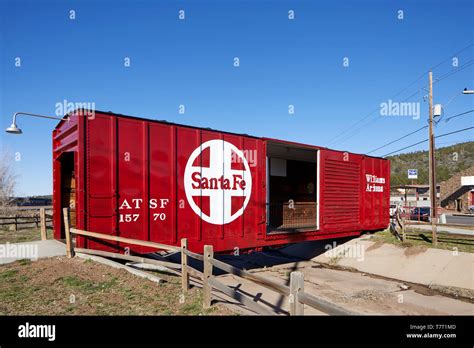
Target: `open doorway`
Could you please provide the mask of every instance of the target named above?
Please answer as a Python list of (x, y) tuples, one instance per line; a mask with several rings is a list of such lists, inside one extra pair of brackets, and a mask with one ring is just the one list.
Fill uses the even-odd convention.
[(60, 159), (61, 177), (61, 210), (66, 207), (70, 209), (70, 221), (71, 227), (76, 227), (76, 180), (74, 162), (74, 152), (66, 152), (61, 155)]
[(302, 232), (318, 229), (318, 185), (317, 150), (309, 149), (281, 143), (267, 143), (267, 225), (267, 234)]

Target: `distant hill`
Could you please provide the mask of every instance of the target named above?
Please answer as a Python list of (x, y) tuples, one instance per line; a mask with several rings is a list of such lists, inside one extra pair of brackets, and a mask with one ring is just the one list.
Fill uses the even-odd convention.
[[(457, 173), (474, 165), (474, 141), (455, 144), (451, 146), (436, 149), (436, 178), (438, 183), (446, 180)], [(429, 184), (428, 172), (429, 160), (428, 155), (428, 151), (415, 151), (417, 152), (406, 153), (387, 157), (391, 162), (391, 186), (410, 184), (412, 180), (407, 178), (407, 169), (418, 169), (418, 179), (413, 181), (416, 184)]]

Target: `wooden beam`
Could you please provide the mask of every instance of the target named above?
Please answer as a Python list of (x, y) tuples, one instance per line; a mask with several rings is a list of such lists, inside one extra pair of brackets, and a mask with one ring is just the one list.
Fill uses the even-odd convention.
[(201, 272), (193, 268), (188, 265), (187, 267), (187, 271), (189, 275), (193, 277), (198, 279), (203, 280), (204, 276), (205, 275)]
[(290, 277), (290, 294), (289, 298), (290, 302), (290, 315), (304, 315), (304, 304), (298, 301), (298, 292), (304, 292), (304, 274), (300, 272), (291, 272)]
[(47, 239), (46, 228), (46, 221), (45, 210), (44, 208), (40, 208), (40, 212), (41, 228), (41, 240), (45, 240)]
[(352, 312), (332, 303), (309, 294), (302, 292), (298, 292), (297, 297), (297, 301), (303, 303), (324, 313), (331, 315), (357, 315), (357, 313)]
[(269, 289), (277, 292), (283, 295), (290, 295), (290, 287), (275, 282), (252, 273), (245, 271), (223, 262), (215, 259), (211, 259), (210, 261), (212, 265), (227, 272), (248, 280), (250, 280), (260, 285)]
[(92, 237), (102, 239), (116, 241), (136, 245), (148, 247), (157, 249), (161, 249), (180, 252), (182, 248), (175, 246), (167, 245), (159, 243), (152, 242), (127, 238), (109, 235), (101, 233), (87, 231), (71, 228), (71, 232), (75, 234), (80, 235)]
[(182, 267), (178, 264), (147, 258), (139, 257), (141, 256), (128, 255), (117, 253), (104, 251), (87, 249), (79, 248), (75, 248), (75, 252), (80, 252), (84, 254), (88, 254), (125, 260), (140, 263), (144, 263), (163, 267), (167, 268), (169, 273), (175, 274), (180, 276), (181, 274), (179, 271)]
[(120, 263), (115, 261), (110, 260), (101, 256), (78, 253), (77, 256), (83, 258), (88, 259), (119, 269), (123, 269), (134, 275), (141, 277), (160, 284), (164, 283), (163, 279), (147, 272), (142, 271), (137, 269)]
[(213, 278), (209, 279), (210, 285), (230, 297), (236, 300), (244, 305), (253, 311), (258, 314), (267, 315), (273, 315), (274, 313), (270, 310), (262, 306), (256, 302), (251, 298), (241, 293), (234, 289), (229, 287)]
[(186, 255), (192, 258), (202, 261), (204, 261), (204, 259), (203, 255), (202, 255), (189, 251), (189, 249), (186, 249), (184, 252)]
[(74, 249), (72, 241), (71, 230), (69, 220), (69, 208), (65, 207), (67, 208), (63, 208), (63, 215), (65, 231), (66, 241), (66, 254), (68, 258), (70, 258), (74, 257)]
[(211, 295), (212, 287), (209, 281), (210, 281), (212, 277), (213, 267), (211, 262), (210, 262), (213, 257), (213, 245), (204, 245), (204, 263), (203, 286), (203, 309), (207, 309), (211, 307)]
[(185, 254), (185, 250), (187, 250), (187, 238), (183, 238), (182, 240), (181, 238), (181, 268), (182, 272), (181, 276), (182, 280), (182, 289), (183, 293), (187, 293), (188, 289), (189, 289), (189, 284), (188, 263), (188, 257), (186, 253)]

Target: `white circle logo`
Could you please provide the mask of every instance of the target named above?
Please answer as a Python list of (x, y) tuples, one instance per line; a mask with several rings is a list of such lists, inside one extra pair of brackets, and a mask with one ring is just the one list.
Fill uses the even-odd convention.
[(252, 186), (252, 177), (248, 163), (242, 151), (232, 144), (223, 140), (211, 140), (204, 143), (193, 151), (188, 160), (184, 175), (184, 183), (187, 200), (195, 213), (208, 223), (219, 225), (230, 223), (242, 215), (250, 199)]

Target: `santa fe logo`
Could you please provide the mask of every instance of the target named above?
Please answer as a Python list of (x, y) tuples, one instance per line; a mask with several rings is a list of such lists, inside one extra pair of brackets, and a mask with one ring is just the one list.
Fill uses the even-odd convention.
[(195, 213), (208, 223), (219, 225), (230, 223), (243, 214), (251, 196), (252, 178), (248, 163), (242, 151), (232, 144), (222, 140), (211, 140), (204, 143), (193, 151), (188, 160), (184, 175), (184, 183), (187, 200)]

